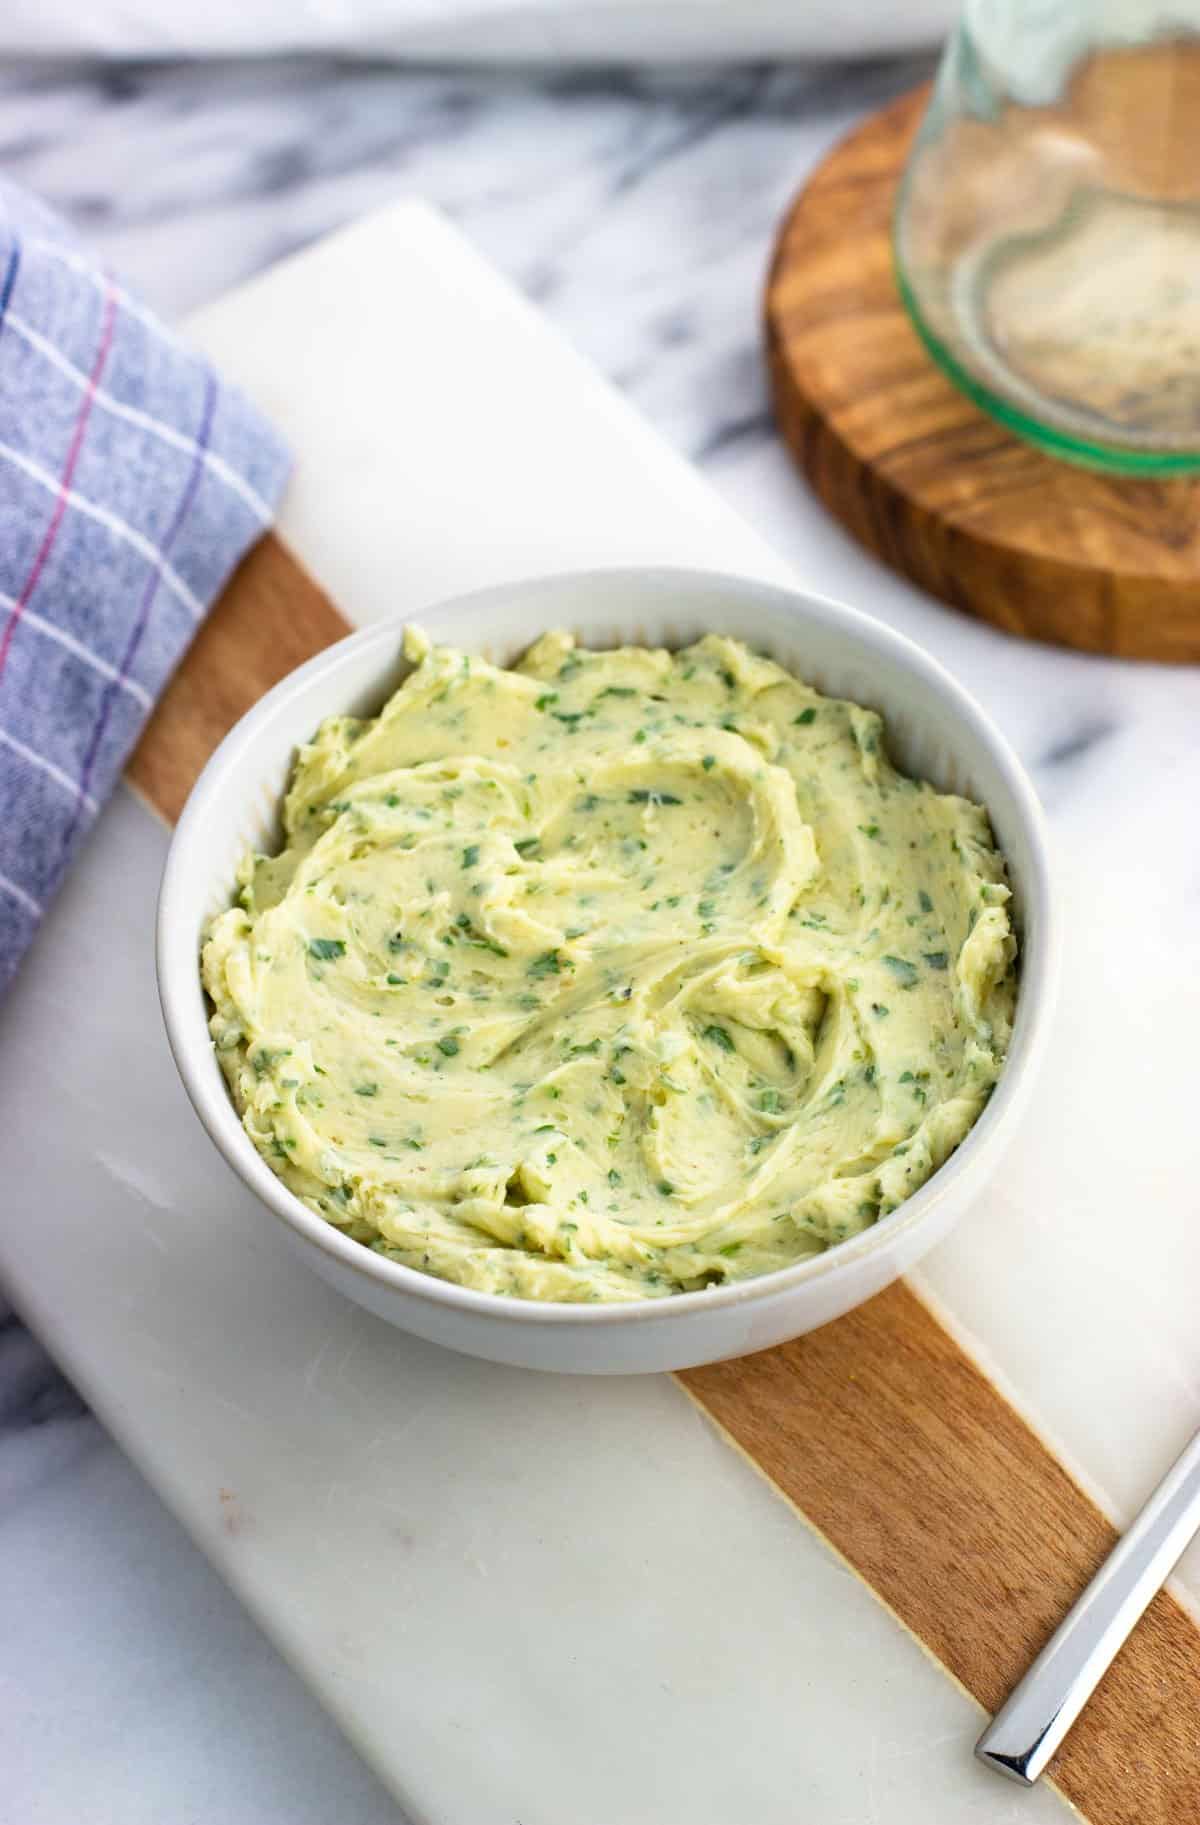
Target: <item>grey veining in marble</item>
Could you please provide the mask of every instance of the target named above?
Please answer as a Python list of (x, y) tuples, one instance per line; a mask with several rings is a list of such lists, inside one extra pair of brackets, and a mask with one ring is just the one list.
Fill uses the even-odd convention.
[(553, 78), (407, 73), (380, 67), (283, 65), (31, 74), (0, 79), (0, 161), (86, 229), (94, 244), (163, 309), (178, 315), (354, 217), (407, 191), (432, 199), (694, 456), (763, 427), (754, 299), (774, 222), (817, 146), (863, 110), (927, 73), (925, 60), (898, 63), (649, 75), (564, 74)]
[[(1200, 828), (1193, 793), (1200, 678), (1034, 650), (961, 619), (884, 573), (833, 526), (800, 484), (769, 430), (759, 342), (758, 299), (772, 232), (785, 202), (816, 157), (858, 114), (926, 74), (925, 62), (643, 75), (480, 75), (299, 62), (247, 66), (8, 70), (0, 75), (0, 158), (6, 171), (61, 208), (155, 305), (176, 316), (397, 194), (421, 193), (440, 205), (795, 564), (804, 581), (875, 609), (940, 654), (993, 712), (1037, 776), (1069, 869), (1086, 878), (1113, 818), (1136, 819), (1143, 794), (1159, 829), (1176, 828), (1180, 842), (1157, 892), (1160, 923), (1183, 930), (1200, 894)], [(38, 1804), (10, 1825), (75, 1825), (86, 1769), (107, 1797), (92, 1818), (171, 1825), (187, 1819), (376, 1822), (396, 1812), (15, 1318), (5, 1316), (0, 1337), (0, 1764)]]

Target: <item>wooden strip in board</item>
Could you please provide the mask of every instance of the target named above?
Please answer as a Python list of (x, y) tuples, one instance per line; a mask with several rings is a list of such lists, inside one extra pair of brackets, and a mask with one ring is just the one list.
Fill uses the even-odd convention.
[[(908, 1285), (901, 1283), (816, 1333), (754, 1356), (685, 1372), (678, 1377), (686, 1390), (802, 1512), (987, 1711), (994, 1711), (1116, 1542), (1113, 1527)], [(1050, 1766), (1050, 1777), (1092, 1825), (1191, 1825), (1200, 1820), (1200, 1629), (1174, 1597), (1161, 1593)]]
[(217, 745), (246, 711), (286, 674), (352, 630), (330, 600), (276, 536), (270, 532), (241, 560), (148, 721), (126, 769), (128, 779), (170, 823), (177, 819), (194, 782)]
[[(900, 1284), (825, 1328), (774, 1350), (681, 1374), (679, 1383), (986, 1709), (994, 1710), (1116, 1540), (1111, 1525), (910, 1287)], [(343, 617), (277, 538), (268, 535), (237, 570), (155, 712), (130, 763), (129, 778), (165, 817), (173, 821), (206, 759), (227, 730), (283, 674), (349, 631)], [(1050, 1767), (1054, 1782), (1093, 1825), (1196, 1825), (1200, 1820), (1200, 1629), (1176, 1599), (1161, 1593)]]

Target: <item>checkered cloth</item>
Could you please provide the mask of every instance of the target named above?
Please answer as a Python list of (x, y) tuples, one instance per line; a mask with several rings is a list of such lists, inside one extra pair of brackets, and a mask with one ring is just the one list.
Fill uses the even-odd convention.
[(27, 195), (0, 180), (0, 993), (7, 986), (73, 855), (116, 780), (148, 714), (233, 566), (269, 523), (289, 467), (283, 445), (251, 406), (85, 255), (64, 223)]

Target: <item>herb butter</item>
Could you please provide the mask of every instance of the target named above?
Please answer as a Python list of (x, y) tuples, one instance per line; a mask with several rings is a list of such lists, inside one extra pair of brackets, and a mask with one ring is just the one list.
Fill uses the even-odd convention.
[(215, 1046), (248, 1135), (285, 1184), (330, 1223), (386, 1257), (475, 1289), (551, 1301), (638, 1300), (748, 1278), (801, 1261), (863, 1230), (922, 1184), (971, 1129), (1002, 1069), (1015, 1003), (1015, 956), (1004, 867), (981, 809), (895, 771), (875, 712), (825, 697), (731, 639), (709, 636), (684, 651), (580, 651), (565, 633), (547, 633), (511, 671), (408, 634), (409, 675), (376, 719), (331, 718), (300, 753), (284, 806), (282, 852), (243, 863), (239, 904), (212, 921), (201, 960)]

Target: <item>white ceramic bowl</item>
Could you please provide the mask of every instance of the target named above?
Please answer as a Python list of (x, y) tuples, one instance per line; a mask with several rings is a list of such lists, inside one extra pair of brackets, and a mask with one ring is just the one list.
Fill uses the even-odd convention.
[(979, 1191), (1018, 1119), (1045, 1036), (1056, 973), (1056, 935), (1041, 815), (1032, 788), (1012, 752), (978, 707), (940, 666), (912, 643), (860, 613), (800, 592), (715, 573), (640, 569), (587, 572), (504, 585), (444, 603), (419, 617), (432, 636), (507, 665), (547, 627), (566, 626), (589, 647), (628, 642), (679, 647), (709, 630), (729, 633), (770, 655), (822, 691), (878, 708), (885, 716), (890, 750), (902, 769), (984, 803), (1009, 866), (1023, 956), (1015, 1031), (1006, 1069), (983, 1115), (952, 1157), (898, 1211), (818, 1258), (744, 1283), (629, 1305), (542, 1304), (467, 1290), (389, 1261), (343, 1235), (301, 1204), (272, 1172), (245, 1135), (215, 1059), (198, 970), (199, 937), (207, 917), (230, 902), (237, 862), (247, 847), (272, 848), (278, 840), (277, 812), (295, 750), (329, 713), (373, 713), (401, 676), (399, 619), (350, 636), (282, 681), (232, 730), (204, 769), (177, 825), (161, 887), (157, 936), (158, 982), (169, 1040), (187, 1092), (204, 1126), (229, 1163), (281, 1223), (281, 1232), (324, 1279), (378, 1315), (424, 1338), (488, 1359), (535, 1368), (580, 1372), (629, 1372), (680, 1368), (758, 1350), (808, 1331), (867, 1299), (903, 1272), (948, 1231)]

